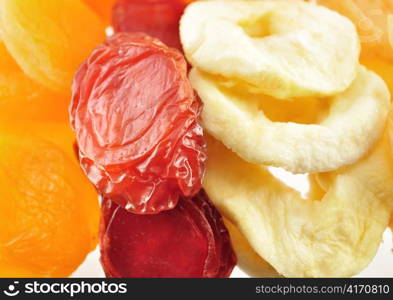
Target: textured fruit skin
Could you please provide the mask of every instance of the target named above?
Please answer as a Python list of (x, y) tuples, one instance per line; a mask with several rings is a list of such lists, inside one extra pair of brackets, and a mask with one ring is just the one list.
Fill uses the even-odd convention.
[(113, 8), (112, 17), (112, 22), (115, 32), (144, 32), (159, 39), (168, 46), (176, 48), (180, 50), (182, 49), (179, 36), (179, 20), (186, 6), (189, 1), (183, 0), (118, 0)]
[(0, 223), (0, 277), (63, 277), (71, 275), (85, 259), (86, 255), (96, 247), (98, 241), (99, 205), (96, 192), (81, 170), (72, 149), (75, 136), (69, 125), (67, 111), (69, 96), (52, 91), (25, 75), (1, 41), (0, 46)]
[(90, 180), (104, 197), (108, 197), (130, 211), (142, 214), (151, 214), (174, 208), (180, 195), (193, 196), (200, 190), (205, 167), (206, 149), (202, 128), (199, 124), (201, 101), (196, 97), (187, 77), (187, 65), (183, 57), (179, 52), (144, 34), (119, 33), (109, 37), (103, 45), (98, 47), (80, 68), (75, 77), (70, 112), (71, 124), (76, 133), (81, 165)]
[(236, 263), (236, 258), (232, 248), (228, 233), (219, 214), (209, 201), (205, 193), (201, 191), (194, 199), (183, 198), (173, 210), (162, 212), (160, 214), (143, 216), (130, 213), (123, 209), (114, 202), (107, 199), (103, 201), (100, 239), (101, 247), (101, 262), (107, 277), (123, 278), (128, 277), (204, 277), (209, 278), (228, 277)]
[[(98, 234), (99, 208), (96, 193), (71, 155), (71, 151), (67, 152), (64, 146), (70, 141), (61, 130), (52, 124), (46, 122), (44, 129), (34, 136), (34, 126), (29, 124), (30, 131), (25, 135), (16, 130), (14, 136), (3, 131), (0, 140), (0, 186), (0, 277), (62, 277), (69, 276), (84, 260), (87, 254), (96, 247)], [(64, 130), (70, 130), (64, 125)], [(52, 133), (50, 128), (55, 128)]]

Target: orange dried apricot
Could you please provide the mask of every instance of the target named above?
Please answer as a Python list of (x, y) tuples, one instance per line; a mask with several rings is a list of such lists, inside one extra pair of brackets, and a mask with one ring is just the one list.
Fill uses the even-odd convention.
[(105, 23), (109, 24), (111, 19), (111, 15), (113, 4), (114, 4), (116, 0), (83, 0), (90, 8), (98, 14)]
[(335, 10), (349, 18), (357, 27), (362, 45), (361, 59), (361, 63), (381, 76), (389, 86), (391, 92), (393, 92), (393, 80), (392, 76), (393, 68), (393, 41), (392, 37), (393, 33), (393, 0), (339, 0), (317, 0), (316, 2), (329, 8)]
[(19, 67), (14, 60), (9, 54), (3, 42), (0, 41), (0, 71), (4, 73), (10, 71), (19, 71), (20, 69)]
[(39, 137), (15, 135), (7, 135), (0, 137), (0, 234), (0, 277), (61, 277), (70, 275), (83, 261), (88, 253), (96, 247), (97, 239), (99, 208), (96, 193), (84, 177), (76, 162), (56, 144), (50, 141)]
[(52, 91), (39, 84), (27, 77), (9, 54), (3, 43), (0, 42), (0, 124), (12, 126), (22, 120), (27, 121), (32, 121), (36, 120), (45, 121), (67, 121), (67, 108), (69, 100), (69, 96), (60, 94)]
[(389, 17), (393, 12), (393, 0), (339, 0), (317, 0), (317, 3), (328, 7), (348, 17), (356, 25), (362, 44), (362, 56), (365, 57), (375, 56), (392, 61), (393, 63), (393, 50), (389, 36), (391, 34), (389, 26)]
[(0, 5), (0, 19), (2, 39), (13, 58), (28, 76), (45, 86), (57, 91), (68, 93), (74, 73), (81, 62), (87, 57), (91, 50), (105, 38), (105, 26), (98, 16), (79, 0), (1, 0)]

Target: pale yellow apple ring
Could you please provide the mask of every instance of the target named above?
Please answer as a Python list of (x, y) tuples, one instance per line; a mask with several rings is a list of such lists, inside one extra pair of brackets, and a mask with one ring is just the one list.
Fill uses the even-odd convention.
[(228, 230), (233, 247), (237, 257), (237, 265), (241, 270), (247, 274), (252, 277), (259, 278), (278, 278), (283, 276), (278, 274), (274, 268), (257, 254), (252, 248), (249, 244), (247, 240), (237, 228), (228, 220), (224, 219), (225, 226)]
[[(331, 106), (326, 116), (317, 124), (302, 124), (287, 122), (274, 122), (268, 119), (262, 111), (258, 109), (255, 98), (248, 94), (238, 94), (223, 87), (216, 78), (194, 69), (190, 73), (191, 83), (198, 93), (204, 104), (202, 116), (203, 124), (207, 131), (248, 162), (281, 167), (294, 173), (310, 173), (330, 171), (355, 162), (361, 158), (374, 144), (379, 137), (384, 127), (390, 105), (390, 94), (386, 85), (379, 76), (363, 67), (359, 67), (357, 77), (351, 86), (344, 92), (331, 98)], [(262, 95), (260, 101), (264, 101)]]
[(290, 97), (329, 96), (345, 90), (355, 78), (359, 59), (360, 45), (355, 26), (348, 19), (329, 9), (301, 1), (265, 0), (267, 1), (210, 1), (194, 2), (188, 6), (181, 20), (180, 33), (184, 51), (190, 63), (194, 66), (206, 72), (226, 77), (228, 81), (241, 80), (248, 84), (251, 90), (256, 91), (282, 99)]
[[(264, 259), (285, 277), (344, 277), (356, 275), (367, 266), (375, 255), (384, 232), (388, 225), (393, 206), (393, 158), (386, 134), (368, 156), (354, 165), (334, 174), (326, 192), (321, 199), (304, 199), (295, 191), (274, 178), (265, 167), (247, 163), (214, 139), (208, 139), (208, 151), (209, 157), (206, 176), (203, 185), (209, 196), (224, 216), (239, 228), (255, 252)], [(370, 181), (370, 169), (374, 176)]]

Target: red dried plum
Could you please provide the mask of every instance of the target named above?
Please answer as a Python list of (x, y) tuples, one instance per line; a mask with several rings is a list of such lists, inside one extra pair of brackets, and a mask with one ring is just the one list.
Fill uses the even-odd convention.
[(179, 22), (188, 1), (184, 0), (118, 0), (113, 7), (112, 16), (112, 22), (115, 32), (144, 32), (159, 39), (167, 45), (181, 50), (182, 49), (179, 36)]
[(180, 196), (193, 197), (200, 189), (205, 168), (206, 150), (202, 127), (198, 124), (202, 104), (195, 94), (187, 77), (187, 64), (181, 53), (144, 34), (118, 33), (107, 39), (103, 45), (99, 46), (81, 66), (75, 76), (70, 111), (71, 124), (76, 133), (80, 161), (82, 168), (100, 193), (132, 212), (142, 214), (152, 214), (175, 207)]
[(100, 235), (101, 253), (101, 262), (107, 277), (204, 277), (209, 278), (228, 277), (236, 264), (236, 258), (232, 248), (228, 233), (219, 214), (202, 191), (199, 195), (193, 198), (182, 198), (175, 209), (154, 215), (139, 215), (128, 212), (111, 200), (105, 199), (103, 203)]
[(230, 276), (234, 266), (236, 265), (237, 261), (235, 254), (232, 248), (230, 237), (228, 231), (223, 222), (220, 214), (211, 202), (208, 197), (208, 196), (204, 190), (201, 190), (192, 200), (195, 205), (202, 211), (210, 226), (214, 235), (216, 250), (216, 256), (218, 259), (217, 271), (218, 273), (217, 277), (225, 278)]

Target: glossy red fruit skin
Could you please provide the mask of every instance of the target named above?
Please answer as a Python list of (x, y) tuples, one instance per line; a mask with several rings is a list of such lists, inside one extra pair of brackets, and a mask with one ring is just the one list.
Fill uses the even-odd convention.
[(187, 0), (118, 0), (115, 4), (112, 11), (112, 24), (115, 32), (143, 32), (159, 39), (168, 46), (182, 50), (179, 34), (179, 21), (187, 4)]
[(71, 124), (76, 134), (81, 167), (100, 194), (111, 199), (128, 210), (140, 214), (153, 214), (174, 208), (180, 196), (193, 197), (200, 189), (205, 169), (206, 149), (202, 128), (199, 123), (202, 106), (187, 77), (187, 64), (181, 53), (144, 34), (119, 33), (108, 38), (105, 43), (94, 50), (91, 55), (81, 66), (75, 76), (70, 111)]
[(100, 230), (101, 263), (107, 277), (122, 278), (194, 277), (211, 278), (217, 278), (228, 277), (236, 264), (236, 257), (233, 250), (228, 233), (219, 214), (212, 205), (204, 193), (202, 192), (192, 199), (186, 197), (180, 201), (175, 209), (154, 215), (147, 215), (143, 216), (130, 213), (123, 209), (114, 202), (108, 199), (104, 199), (102, 209), (102, 216)]

